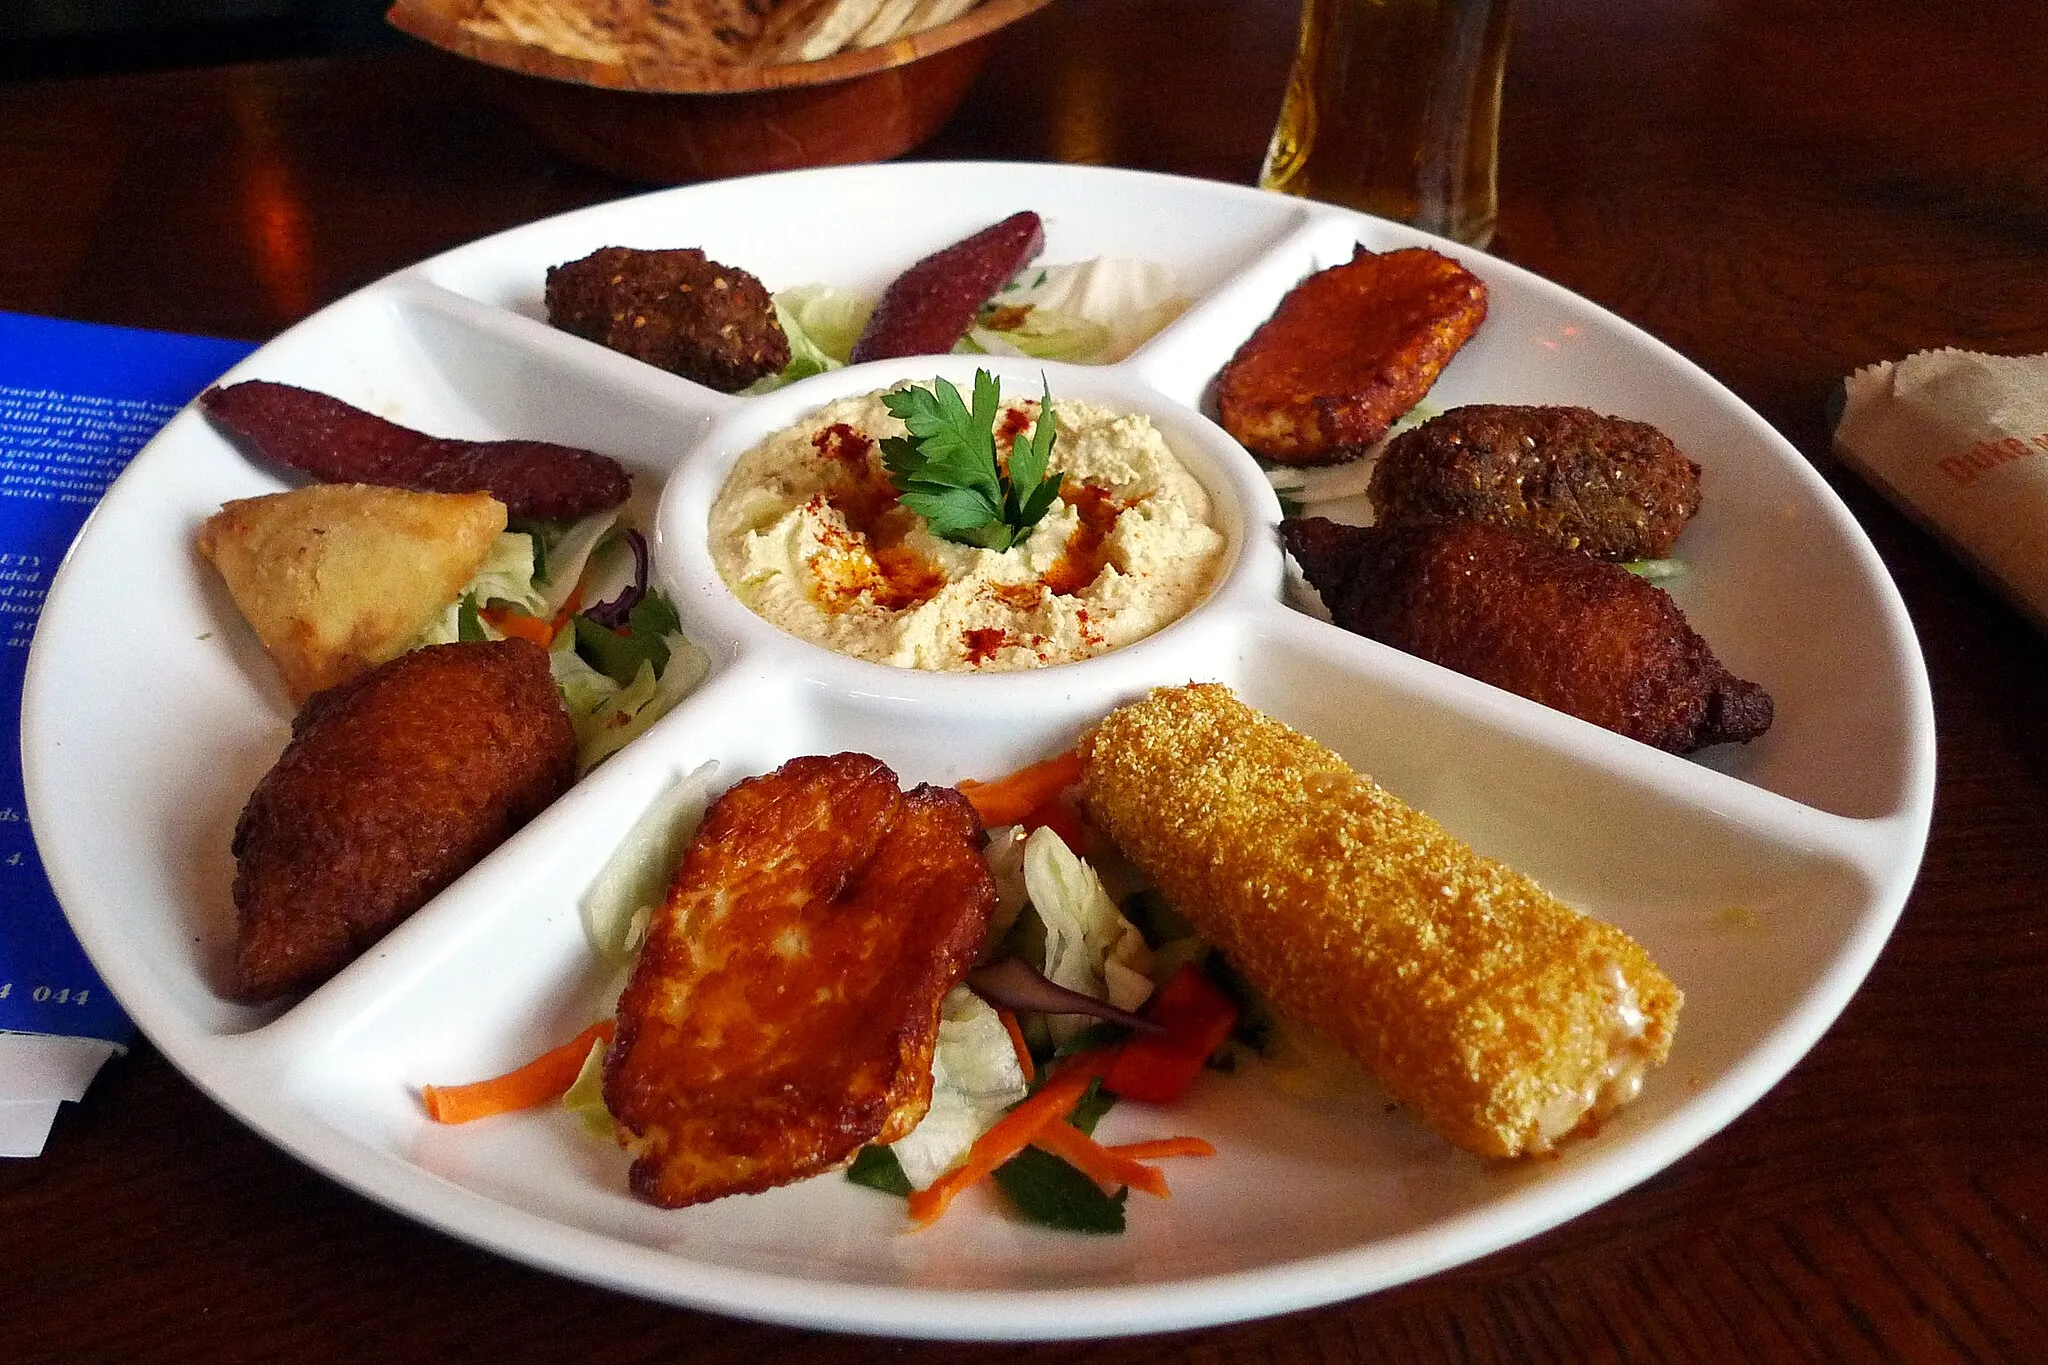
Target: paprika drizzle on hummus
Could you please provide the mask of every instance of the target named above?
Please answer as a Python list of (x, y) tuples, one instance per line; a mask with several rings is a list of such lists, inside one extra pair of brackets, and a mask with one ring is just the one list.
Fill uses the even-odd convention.
[[(1185, 614), (1209, 591), (1221, 566), (1225, 540), (1212, 523), (1210, 498), (1146, 418), (1071, 400), (1054, 400), (1059, 427), (1049, 466), (1063, 476), (1060, 497), (1023, 540), (1001, 552), (938, 538), (897, 496), (877, 443), (906, 431), (877, 394), (839, 400), (762, 442), (738, 461), (710, 513), (710, 548), (721, 577), (746, 606), (783, 630), (843, 654), (898, 666), (947, 671), (1004, 671), (1079, 660), (1137, 641)], [(1003, 402), (994, 426), (1001, 456), (1036, 424), (1037, 401)]]

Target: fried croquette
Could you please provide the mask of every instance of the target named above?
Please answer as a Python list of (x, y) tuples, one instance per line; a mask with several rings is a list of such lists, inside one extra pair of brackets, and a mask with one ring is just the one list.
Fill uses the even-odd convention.
[(1500, 1158), (1541, 1151), (1636, 1095), (1644, 1072), (1669, 1054), (1682, 996), (1639, 945), (1617, 928), (1576, 912), (1512, 869), (1478, 855), (1434, 821), (1355, 772), (1335, 752), (1242, 704), (1222, 685), (1158, 688), (1147, 699), (1112, 712), (1083, 743), (1082, 791), (1087, 808), (1167, 898), (1282, 1015), (1337, 1042), (1433, 1131), (1463, 1149)]
[(240, 921), (234, 995), (258, 1001), (309, 988), (328, 979), (511, 835), (569, 786), (574, 776), (575, 743), (570, 721), (550, 674), (546, 652), (526, 640), (432, 646), (404, 654), (338, 687), (314, 694), (294, 720), (293, 739), (251, 796), (238, 821), (231, 849), (238, 863), (233, 895)]
[(1389, 525), (1467, 516), (1527, 527), (1563, 546), (1614, 561), (1663, 558), (1700, 505), (1699, 467), (1654, 426), (1577, 407), (1480, 404), (1453, 409), (1391, 439), (1374, 466), (1368, 491), (1378, 525)]
[(896, 1142), (918, 1124), (929, 1106), (941, 999), (962, 977), (981, 945), (997, 891), (980, 851), (981, 821), (958, 791), (928, 786), (900, 793), (894, 773), (869, 755), (796, 758), (769, 775), (737, 783), (709, 811), (651, 928), (618, 1008), (617, 1034), (605, 1066), (603, 1094), (632, 1161), (633, 1191), (657, 1205), (673, 1208), (771, 1188), (836, 1167), (866, 1144)]
[(1284, 297), (1275, 313), (1246, 340), (1218, 377), (1217, 396), (1221, 424), (1255, 455), (1287, 464), (1328, 464), (1359, 457), (1423, 396), (1486, 316), (1486, 285), (1452, 259), (1422, 247), (1375, 254), (1360, 246), (1350, 262), (1310, 275)]
[(1619, 566), (1556, 546), (1532, 531), (1471, 519), (1388, 527), (1346, 527), (1319, 517), (1284, 521), (1282, 538), (1340, 626), (1672, 753), (1688, 753), (1711, 744), (1757, 738), (1772, 724), (1772, 700), (1763, 687), (1730, 674), (1664, 591)]
[(558, 328), (717, 390), (733, 392), (781, 371), (790, 362), (790, 347), (767, 289), (751, 273), (710, 260), (697, 248), (656, 250), (606, 246), (581, 259), (547, 269), (544, 298), (549, 322)]

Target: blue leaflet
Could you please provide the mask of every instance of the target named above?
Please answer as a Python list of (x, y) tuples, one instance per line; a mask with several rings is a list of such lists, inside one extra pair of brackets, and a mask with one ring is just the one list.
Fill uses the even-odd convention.
[(0, 981), (0, 1030), (88, 1037), (123, 1043), (133, 1030), (71, 935), (36, 854), (25, 812), (18, 729), (25, 669), (36, 617), (56, 567), (102, 492), (148, 438), (210, 381), (253, 349), (246, 343), (59, 321), (0, 312), (0, 719)]

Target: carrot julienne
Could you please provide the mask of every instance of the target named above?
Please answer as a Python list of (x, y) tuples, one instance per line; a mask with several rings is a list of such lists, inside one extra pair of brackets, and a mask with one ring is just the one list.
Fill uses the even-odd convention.
[(1045, 1125), (1031, 1140), (1031, 1144), (1061, 1158), (1101, 1184), (1130, 1186), (1159, 1197), (1167, 1197), (1170, 1193), (1163, 1173), (1139, 1160), (1099, 1144), (1089, 1135), (1067, 1122), (1061, 1121)]
[(479, 615), (505, 636), (526, 639), (545, 648), (552, 642), (555, 631), (549, 622), (510, 608), (486, 605), (479, 610)]
[(909, 1197), (909, 1215), (919, 1227), (937, 1220), (959, 1193), (989, 1177), (996, 1168), (1026, 1148), (1048, 1124), (1061, 1123), (1107, 1067), (1112, 1054), (1104, 1050), (1074, 1054), (1038, 1091), (1021, 1102), (975, 1141), (963, 1162)]
[(1080, 758), (1078, 752), (1069, 750), (991, 782), (963, 781), (957, 787), (974, 806), (985, 826), (992, 827), (1021, 823), (1036, 809), (1078, 781), (1080, 776)]
[(1019, 1063), (1025, 1081), (1028, 1085), (1036, 1079), (1036, 1067), (1016, 1014), (1008, 1009), (998, 1009), (996, 1013), (1008, 1034)]
[(608, 1018), (592, 1024), (570, 1041), (503, 1075), (469, 1084), (450, 1086), (423, 1085), (422, 1095), (429, 1117), (440, 1123), (456, 1124), (536, 1106), (561, 1097), (575, 1081), (595, 1041), (612, 1042), (616, 1022)]
[(1181, 1156), (1213, 1156), (1217, 1152), (1213, 1144), (1202, 1138), (1191, 1136), (1175, 1136), (1165, 1138), (1137, 1141), (1106, 1146), (1105, 1150), (1114, 1154), (1142, 1161)]

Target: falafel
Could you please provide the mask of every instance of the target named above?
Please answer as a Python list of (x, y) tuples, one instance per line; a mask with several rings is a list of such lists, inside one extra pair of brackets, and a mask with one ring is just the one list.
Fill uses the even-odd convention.
[(1614, 561), (1663, 558), (1701, 504), (1700, 469), (1662, 432), (1648, 423), (1600, 414), (1584, 407), (1477, 404), (1452, 409), (1391, 440), (1373, 468), (1368, 491), (1378, 524), (1391, 525), (1464, 517), (1526, 527), (1563, 547)]
[(750, 272), (711, 261), (700, 248), (642, 249), (612, 246), (547, 270), (545, 296), (548, 319), (553, 326), (720, 391), (735, 392), (788, 366), (791, 350), (767, 289)]

